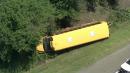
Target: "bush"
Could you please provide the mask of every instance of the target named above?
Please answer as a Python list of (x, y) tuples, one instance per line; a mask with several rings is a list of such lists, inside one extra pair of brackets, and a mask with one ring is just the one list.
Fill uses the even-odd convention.
[(130, 20), (130, 12), (128, 10), (122, 9), (116, 9), (118, 10), (113, 10), (110, 15), (108, 19), (108, 20), (113, 27), (117, 27), (119, 23), (124, 22)]
[(55, 14), (56, 18), (55, 19), (57, 26), (63, 28), (71, 26), (71, 21), (78, 15), (79, 9), (78, 4), (78, 0), (50, 0), (51, 3), (54, 7), (56, 9)]

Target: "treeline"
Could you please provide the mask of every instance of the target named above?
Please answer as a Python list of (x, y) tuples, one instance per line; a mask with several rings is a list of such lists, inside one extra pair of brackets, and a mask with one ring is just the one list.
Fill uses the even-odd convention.
[[(69, 26), (71, 26), (71, 21), (79, 14), (80, 10), (79, 3), (80, 5), (80, 0), (0, 0), (0, 68), (3, 68), (10, 67), (12, 72), (12, 68), (17, 68), (24, 69), (32, 59), (32, 57), (35, 53), (35, 48), (36, 46), (39, 42), (41, 36), (48, 35), (52, 35), (52, 34), (56, 29), (61, 28), (65, 28)], [(96, 8), (97, 4), (101, 5), (102, 7), (106, 7), (114, 9), (118, 4), (118, 0), (84, 0), (85, 3), (86, 1), (86, 9), (89, 11), (95, 11), (95, 6)]]

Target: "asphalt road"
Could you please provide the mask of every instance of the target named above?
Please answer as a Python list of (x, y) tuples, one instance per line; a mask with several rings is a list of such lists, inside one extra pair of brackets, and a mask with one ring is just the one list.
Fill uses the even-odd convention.
[(117, 51), (110, 55), (109, 55), (106, 57), (98, 61), (94, 64), (89, 67), (84, 68), (77, 72), (78, 73), (115, 73), (115, 71), (119, 69), (121, 64), (127, 60), (129, 57), (130, 59), (130, 45), (128, 45), (123, 48)]

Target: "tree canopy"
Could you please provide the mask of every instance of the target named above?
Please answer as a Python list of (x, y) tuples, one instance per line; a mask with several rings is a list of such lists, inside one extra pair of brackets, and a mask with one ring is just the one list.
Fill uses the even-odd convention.
[[(31, 57), (35, 52), (35, 48), (36, 46), (39, 42), (40, 37), (45, 35), (46, 34), (51, 33), (53, 28), (56, 28), (54, 27), (50, 27), (56, 24), (58, 25), (56, 26), (61, 26), (63, 27), (70, 23), (71, 21), (77, 14), (80, 10), (80, 9), (78, 6), (78, 4), (80, 0), (0, 0), (0, 62), (8, 64), (13, 63), (14, 63), (18, 60), (22, 62), (26, 60), (31, 58)], [(85, 0), (87, 3), (88, 9), (92, 9), (94, 5), (95, 7), (98, 1), (104, 7), (103, 2), (107, 2), (108, 5), (114, 6), (117, 4), (116, 0)]]
[(50, 4), (51, 3), (47, 0), (12, 0), (0, 0), (0, 61), (4, 62), (9, 63), (15, 60), (12, 59), (20, 59), (27, 58), (32, 55), (35, 51), (35, 47), (38, 42), (39, 38), (40, 40), (39, 36), (44, 35), (44, 33), (46, 30), (47, 25), (49, 25), (48, 21), (49, 22), (51, 22), (54, 18), (53, 14), (54, 10)]

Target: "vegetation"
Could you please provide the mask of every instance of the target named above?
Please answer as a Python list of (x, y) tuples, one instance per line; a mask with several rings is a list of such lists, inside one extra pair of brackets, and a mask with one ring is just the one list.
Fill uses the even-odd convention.
[[(36, 58), (37, 57), (35, 49), (36, 45), (38, 44), (41, 37), (42, 36), (48, 35), (52, 35), (57, 29), (65, 28), (68, 27), (73, 26), (72, 23), (80, 14), (81, 9), (83, 9), (79, 6), (82, 4), (80, 0), (35, 0), (0, 0), (0, 65), (0, 69), (14, 73), (16, 72), (16, 73), (20, 71), (18, 70), (26, 70), (30, 67), (30, 63), (32, 63), (34, 58)], [(129, 11), (125, 10), (122, 10), (118, 8), (118, 0), (83, 0), (84, 3), (85, 1), (86, 6), (87, 7), (85, 7), (88, 12), (96, 12), (96, 7), (100, 6), (107, 10), (108, 9), (109, 10), (110, 9), (113, 15), (109, 16), (109, 17), (108, 21), (112, 23), (113, 27), (118, 23), (120, 23), (124, 21), (124, 20), (127, 21), (130, 17)], [(114, 41), (110, 41), (110, 43), (112, 42)], [(124, 33), (123, 30), (122, 33)]]
[(129, 30), (130, 26), (129, 24), (130, 22), (129, 20), (130, 18), (129, 14), (130, 16), (129, 10), (121, 10), (122, 13), (119, 13), (120, 9), (119, 11), (112, 10), (113, 15), (110, 16), (108, 20), (110, 21), (110, 26), (111, 24), (110, 29), (110, 38), (108, 39), (106, 39), (102, 41), (87, 45), (88, 46), (84, 46), (76, 48), (72, 51), (70, 51), (61, 55), (61, 54), (58, 56), (52, 61), (46, 64), (41, 64), (37, 66), (36, 66), (28, 71), (26, 72), (22, 72), (25, 73), (44, 73), (42, 72), (47, 73), (75, 73), (81, 69), (82, 68), (87, 66), (87, 67), (92, 64), (96, 62), (98, 60), (114, 52), (115, 51), (119, 50), (124, 45), (128, 44), (130, 41), (130, 32), (129, 34), (130, 28)]
[[(35, 50), (36, 44), (40, 41), (38, 41), (40, 37), (38, 36), (44, 35), (44, 32), (46, 32), (46, 28), (49, 23), (47, 23), (52, 21), (54, 17), (53, 14), (54, 10), (50, 4), (48, 0), (38, 0), (40, 1), (34, 0), (0, 0), (0, 61), (1, 65), (0, 66), (9, 67), (11, 68), (11, 72), (13, 70), (12, 68), (13, 66), (15, 70), (17, 68), (21, 69), (25, 68), (28, 64), (32, 59), (31, 57), (35, 54)], [(20, 64), (20, 68), (18, 67)]]
[(49, 63), (45, 64), (41, 64), (37, 66), (36, 66), (30, 70), (26, 72), (23, 73), (75, 73), (80, 70), (80, 69), (85, 67), (85, 68), (94, 63), (98, 60), (110, 54), (115, 51), (119, 50), (123, 46), (129, 43), (130, 41), (130, 32), (129, 34), (130, 28), (129, 30), (130, 26), (128, 21), (123, 23), (117, 23), (120, 25), (117, 25), (118, 27), (119, 28), (115, 27), (111, 27), (111, 30), (110, 28), (111, 35), (109, 39), (106, 39), (102, 41), (87, 45), (88, 46), (84, 46), (76, 49), (76, 48), (72, 51), (68, 52), (58, 56), (52, 61)]

